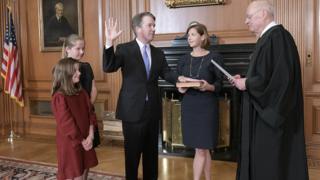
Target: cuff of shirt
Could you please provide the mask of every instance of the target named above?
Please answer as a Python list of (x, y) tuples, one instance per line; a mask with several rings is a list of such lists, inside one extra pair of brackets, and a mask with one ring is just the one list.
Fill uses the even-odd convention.
[(105, 49), (109, 49), (109, 48), (113, 46), (111, 45), (112, 46), (108, 45), (105, 45)]
[(107, 49), (113, 46), (114, 45), (110, 42), (106, 42), (105, 45), (106, 50)]

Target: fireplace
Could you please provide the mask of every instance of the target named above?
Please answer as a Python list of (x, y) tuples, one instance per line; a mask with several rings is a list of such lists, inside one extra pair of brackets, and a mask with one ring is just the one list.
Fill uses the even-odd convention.
[[(218, 145), (215, 151), (214, 159), (233, 161), (235, 161), (237, 157), (240, 138), (240, 119), (241, 97), (241, 92), (237, 90), (229, 84), (227, 80), (224, 80), (222, 91), (220, 92), (219, 109), (219, 132)], [(160, 79), (159, 82), (159, 86), (162, 97), (162, 102), (163, 110), (160, 134), (161, 139), (159, 142), (160, 153), (181, 156), (193, 156), (194, 153), (192, 149), (189, 149), (182, 144), (181, 123), (180, 109), (181, 107), (181, 96), (175, 87), (165, 81)], [(236, 74), (245, 75), (246, 73), (249, 61), (249, 57), (254, 48), (255, 44), (227, 44), (225, 45), (212, 45), (211, 49), (223, 55), (226, 69), (232, 74)], [(177, 62), (181, 56), (191, 51), (189, 47), (179, 43), (177, 46), (169, 47), (163, 47), (161, 48), (164, 52), (169, 66), (174, 70), (176, 70)]]

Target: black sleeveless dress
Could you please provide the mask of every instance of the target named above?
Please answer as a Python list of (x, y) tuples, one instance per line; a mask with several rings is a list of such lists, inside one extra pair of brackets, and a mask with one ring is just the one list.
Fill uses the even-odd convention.
[(178, 74), (196, 79), (202, 79), (215, 86), (215, 92), (207, 91), (203, 92), (193, 88), (189, 88), (183, 96), (182, 101), (181, 114), (181, 118), (183, 138), (183, 143), (188, 147), (206, 149), (212, 149), (216, 146), (218, 131), (218, 93), (222, 86), (222, 73), (211, 63), (211, 59), (215, 60), (217, 63), (222, 65), (223, 59), (221, 55), (217, 53), (211, 52), (205, 56), (199, 57), (194, 57), (189, 54), (186, 55), (181, 58), (178, 64)]
[(81, 73), (80, 78), (80, 83), (83, 89), (88, 93), (89, 97), (91, 96), (92, 84), (92, 80), (94, 79), (94, 75), (90, 64), (87, 62), (80, 62), (80, 69), (79, 69)]

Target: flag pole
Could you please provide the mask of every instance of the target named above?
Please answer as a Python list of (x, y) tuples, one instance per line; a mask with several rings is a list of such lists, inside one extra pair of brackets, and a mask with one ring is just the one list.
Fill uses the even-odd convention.
[[(19, 113), (17, 113), (17, 108), (12, 108), (10, 109), (14, 109), (14, 113), (15, 111), (14, 115), (12, 115), (12, 112), (11, 114), (9, 110), (10, 129), (9, 135), (8, 137), (8, 141), (9, 143), (13, 143), (14, 140), (20, 138), (20, 136), (16, 133), (14, 131), (13, 122), (15, 118), (13, 117), (14, 116)], [(13, 106), (11, 102), (10, 105), (11, 107)]]
[[(7, 141), (11, 143), (13, 143), (14, 139), (16, 139), (20, 137), (20, 136), (15, 133), (14, 133), (13, 122), (13, 118), (10, 113), (9, 117), (10, 115), (10, 130)], [(11, 23), (14, 23), (12, 22), (11, 22), (10, 13), (12, 17), (12, 6), (9, 4), (13, 4), (11, 2), (11, 0), (9, 0), (7, 3), (7, 7), (9, 11), (8, 18), (9, 34), (11, 34)], [(16, 108), (14, 108), (15, 110), (15, 114), (17, 114), (16, 112)]]
[(13, 120), (11, 117), (10, 122), (10, 131), (7, 141), (11, 143), (15, 140), (14, 139), (20, 138), (20, 136), (18, 134), (14, 133), (13, 128)]
[(12, 9), (11, 8), (11, 4), (10, 6), (11, 2), (10, 0), (6, 2), (8, 3), (6, 5), (9, 10), (10, 13)]

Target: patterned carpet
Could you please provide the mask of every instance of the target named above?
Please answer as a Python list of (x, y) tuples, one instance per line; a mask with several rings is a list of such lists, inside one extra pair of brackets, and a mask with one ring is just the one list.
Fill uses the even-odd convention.
[[(0, 161), (0, 179), (3, 180), (56, 180), (56, 173), (57, 169), (56, 166), (48, 164), (35, 162), (30, 162), (21, 160), (2, 158), (1, 156)], [(109, 175), (104, 173), (98, 172), (94, 172), (90, 171), (88, 179), (91, 180), (123, 180), (124, 178), (122, 177)]]

